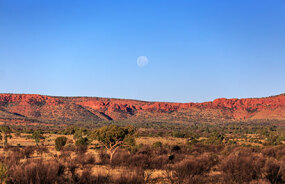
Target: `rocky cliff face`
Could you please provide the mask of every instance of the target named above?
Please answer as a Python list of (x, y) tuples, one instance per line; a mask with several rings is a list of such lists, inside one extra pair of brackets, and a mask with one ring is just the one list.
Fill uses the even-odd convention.
[(217, 99), (212, 102), (198, 103), (177, 103), (155, 102), (148, 102), (132, 100), (116, 99), (89, 97), (56, 97), (39, 95), (21, 94), (0, 94), (0, 122), (21, 121), (58, 122), (56, 123), (76, 121), (125, 120), (139, 121), (143, 120), (170, 121), (186, 122), (189, 121), (220, 121), (227, 120), (231, 121), (255, 119), (285, 120), (285, 94), (281, 95), (264, 98), (238, 99)]

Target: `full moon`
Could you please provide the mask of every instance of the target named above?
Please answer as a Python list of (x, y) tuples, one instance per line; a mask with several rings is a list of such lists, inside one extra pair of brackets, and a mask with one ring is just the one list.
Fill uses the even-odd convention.
[(143, 67), (147, 65), (148, 63), (148, 58), (145, 56), (139, 56), (137, 59), (137, 64), (139, 67)]

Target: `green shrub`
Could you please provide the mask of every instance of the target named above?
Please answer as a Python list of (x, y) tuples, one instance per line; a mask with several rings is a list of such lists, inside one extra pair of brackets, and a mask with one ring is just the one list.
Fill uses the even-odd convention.
[(63, 136), (59, 137), (58, 136), (55, 140), (55, 149), (58, 151), (62, 150), (62, 149), (65, 145), (67, 141), (67, 138)]
[(34, 133), (33, 131), (31, 138), (33, 138), (35, 141), (36, 145), (39, 145), (37, 144), (41, 141), (39, 140), (43, 140), (46, 138), (42, 135), (44, 134), (40, 131), (35, 131)]
[(153, 149), (154, 148), (162, 147), (163, 146), (162, 142), (158, 141), (154, 143), (153, 143), (152, 147), (153, 145)]
[(282, 143), (282, 137), (276, 134), (272, 134), (274, 133), (271, 134), (267, 137), (265, 142), (264, 145), (266, 146), (281, 145)]
[(206, 144), (211, 144), (209, 145), (213, 144), (218, 145), (218, 144), (222, 144), (224, 139), (225, 139), (224, 135), (217, 132), (212, 132), (214, 133), (211, 133), (210, 137), (206, 140)]
[(88, 148), (89, 141), (88, 138), (84, 137), (84, 138), (82, 137), (80, 138), (75, 142), (76, 148), (76, 152), (82, 154), (86, 152)]
[(176, 131), (172, 133), (173, 137), (180, 138), (185, 138), (186, 136), (186, 134), (181, 132)]
[(82, 137), (78, 139), (75, 143), (76, 146), (87, 146), (89, 143), (88, 137), (87, 139), (86, 137), (84, 138)]

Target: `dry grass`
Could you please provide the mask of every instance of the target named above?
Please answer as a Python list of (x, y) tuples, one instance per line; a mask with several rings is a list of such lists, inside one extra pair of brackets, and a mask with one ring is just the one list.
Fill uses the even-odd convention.
[(136, 143), (138, 144), (149, 145), (153, 145), (153, 143), (158, 142), (160, 142), (164, 144), (165, 145), (181, 145), (185, 144), (187, 139), (186, 138), (182, 138), (166, 137), (138, 137), (140, 138), (136, 138)]
[[(204, 177), (214, 178), (219, 177), (223, 179), (219, 181), (228, 181), (234, 177), (238, 179), (232, 179), (232, 183), (241, 178), (246, 182), (263, 178), (256, 173), (261, 173), (270, 179), (275, 177), (276, 173), (271, 173), (272, 169), (280, 167), (280, 171), (285, 170), (285, 159), (282, 163), (281, 158), (284, 158), (284, 147), (272, 147), (263, 148), (260, 154), (250, 149), (230, 149), (228, 154), (221, 154), (221, 150), (217, 151), (212, 150), (211, 146), (192, 146), (191, 150), (184, 148), (187, 138), (159, 137), (142, 137), (136, 138), (136, 143), (144, 145), (139, 152), (131, 154), (122, 151), (115, 157), (119, 160), (115, 165), (109, 164), (103, 164), (100, 160), (100, 151), (93, 149), (88, 149), (86, 153), (82, 155), (72, 151), (56, 151), (54, 145), (55, 139), (60, 136), (66, 136), (69, 140), (70, 145), (74, 138), (70, 135), (66, 135), (44, 134), (46, 138), (44, 142), (45, 147), (48, 148), (48, 153), (39, 154), (35, 151), (29, 158), (30, 161), (44, 161), (46, 165), (58, 161), (62, 161), (58, 163), (71, 163), (75, 162), (80, 166), (76, 169), (80, 176), (86, 174), (87, 178), (91, 176), (87, 174), (97, 177), (104, 177), (124, 183), (127, 176), (138, 177), (136, 179), (149, 178), (156, 183), (169, 183), (168, 180), (173, 179), (182, 183), (190, 182), (204, 181)], [(28, 138), (29, 134), (14, 135), (14, 133), (12, 138), (7, 141), (12, 148), (17, 148), (19, 143), (22, 150), (32, 145), (35, 149), (35, 141)], [(154, 142), (162, 142), (167, 147), (168, 151), (164, 148), (152, 148)], [(0, 154), (5, 156), (14, 155), (12, 149), (7, 151), (0, 148)], [(174, 152), (171, 151), (171, 146), (178, 145), (182, 147), (181, 150)], [(212, 158), (212, 154), (217, 155), (222, 160), (218, 167), (215, 162), (218, 157)], [(90, 155), (95, 158), (94, 163), (83, 160)], [(241, 173), (240, 170), (242, 166), (244, 171), (250, 168), (253, 172), (250, 176), (247, 172)], [(137, 171), (135, 163), (141, 163), (140, 167), (146, 170)], [(262, 171), (254, 170), (253, 166), (265, 168)], [(237, 144), (245, 144), (246, 140), (239, 140)], [(191, 181), (188, 178), (190, 171), (193, 171)], [(174, 158), (171, 162), (169, 159), (172, 154), (176, 154)], [(21, 158), (20, 162), (24, 162), (28, 160), (27, 158)], [(266, 157), (272, 159), (265, 162)], [(143, 168), (144, 163), (147, 163), (147, 167)], [(249, 138), (255, 138), (255, 136), (250, 135)], [(248, 154), (243, 157), (240, 154)], [(27, 164), (27, 168), (33, 166)], [(172, 176), (166, 176), (172, 172)], [(284, 175), (276, 175), (280, 178)], [(197, 168), (202, 168), (198, 171), (196, 171)], [(67, 160), (63, 162), (63, 157)], [(255, 143), (247, 142), (252, 145)], [(247, 159), (248, 155), (252, 157)], [(205, 168), (209, 164), (213, 164)], [(94, 148), (94, 145), (89, 146)], [(87, 173), (86, 168), (89, 169)]]
[[(74, 139), (72, 135), (45, 134), (44, 135), (45, 139), (44, 144), (48, 149), (48, 153), (39, 154), (36, 152), (34, 152), (30, 155), (30, 159), (37, 160), (41, 159), (45, 161), (52, 161), (56, 158), (59, 158), (62, 152), (56, 151), (54, 146), (54, 142), (56, 138), (62, 136), (66, 136), (69, 141)], [(135, 170), (124, 167), (117, 167), (115, 168), (109, 165), (94, 165), (91, 169), (91, 173), (96, 176), (112, 176), (112, 178), (120, 178), (122, 175), (122, 173), (131, 173)], [(150, 145), (154, 143), (159, 141), (166, 145), (181, 145), (185, 144), (186, 139), (169, 137), (170, 138), (154, 137), (155, 138), (149, 137), (140, 137), (136, 139), (137, 144)], [(12, 134), (12, 138), (7, 141), (11, 147), (19, 147), (17, 146), (23, 147), (36, 146), (34, 139), (28, 138), (31, 134), (23, 134), (19, 135)], [(144, 172), (148, 173), (152, 173), (150, 177), (153, 179), (159, 178), (163, 178), (165, 175), (165, 170), (148, 170)], [(93, 154), (97, 163), (100, 159), (98, 151), (89, 148), (86, 154)], [(11, 153), (6, 151), (1, 148), (0, 147), (0, 154), (4, 154), (7, 155)], [(75, 159), (77, 155), (76, 153), (71, 153), (69, 159)], [(82, 170), (78, 172), (84, 172)], [(94, 140), (93, 144), (96, 143)]]
[[(9, 145), (14, 146), (19, 146), (17, 145), (24, 146), (34, 146), (35, 144), (35, 140), (28, 137), (32, 134), (26, 134), (22, 133), (20, 136), (16, 136), (13, 132), (12, 137), (13, 138), (8, 140)], [(49, 146), (54, 146), (54, 142), (57, 137), (64, 136), (68, 138), (70, 140), (72, 140), (72, 135), (67, 135), (49, 134), (44, 134), (45, 139), (44, 141), (44, 145)]]
[[(161, 142), (165, 145), (183, 145), (187, 142), (187, 138), (164, 137), (163, 137), (140, 137), (136, 138), (136, 143), (139, 144), (147, 145), (151, 145), (156, 142)], [(12, 139), (8, 140), (10, 146), (19, 146), (17, 145), (24, 146), (35, 146), (35, 141), (27, 137), (31, 134), (21, 134), (21, 136), (15, 136), (15, 134), (12, 134)], [(47, 146), (54, 146), (54, 142), (57, 137), (64, 136), (68, 138), (68, 141), (73, 141), (73, 136), (71, 135), (48, 134), (47, 134), (44, 134), (45, 139), (44, 141), (44, 145)], [(251, 138), (258, 138), (258, 136), (254, 134), (249, 134), (245, 136), (247, 136), (248, 140), (242, 139), (244, 138), (234, 139), (239, 145), (243, 144), (255, 146), (261, 146), (261, 144), (247, 141)], [(198, 140), (208, 139), (207, 138), (201, 137)], [(264, 142), (264, 140), (262, 139), (258, 139), (262, 142)], [(93, 145), (94, 144), (98, 143), (95, 141), (93, 141)], [(229, 137), (231, 136), (230, 134)]]

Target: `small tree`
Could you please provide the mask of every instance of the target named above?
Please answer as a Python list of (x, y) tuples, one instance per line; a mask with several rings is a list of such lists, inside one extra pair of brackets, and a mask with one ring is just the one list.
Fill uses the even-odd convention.
[(75, 141), (78, 140), (84, 136), (84, 130), (80, 128), (77, 129), (76, 128), (73, 134), (73, 138)]
[(39, 140), (43, 140), (46, 138), (42, 135), (44, 134), (40, 131), (35, 131), (34, 133), (33, 131), (32, 137), (35, 141), (35, 142), (38, 147), (38, 143), (41, 141)]
[(58, 136), (55, 140), (55, 149), (58, 151), (62, 150), (62, 149), (65, 145), (67, 141), (67, 138), (63, 136), (59, 137)]
[(0, 138), (3, 142), (3, 148), (6, 148), (8, 144), (8, 138), (12, 138), (12, 134), (11, 136), (12, 131), (9, 126), (5, 125), (1, 126), (0, 127), (0, 132), (1, 130)]
[(134, 137), (135, 131), (134, 127), (121, 127), (114, 125), (108, 125), (110, 126), (105, 126), (99, 129), (94, 130), (91, 134), (91, 137), (96, 140), (98, 140), (101, 145), (105, 147), (110, 157), (110, 162), (112, 162), (113, 156), (116, 152), (120, 146), (130, 147), (135, 145), (135, 141)]
[(75, 143), (76, 146), (88, 146), (89, 142), (88, 138), (86, 137), (82, 137), (78, 139)]
[(82, 137), (80, 138), (75, 142), (76, 148), (77, 153), (84, 153), (86, 152), (88, 147), (89, 141), (87, 137)]

